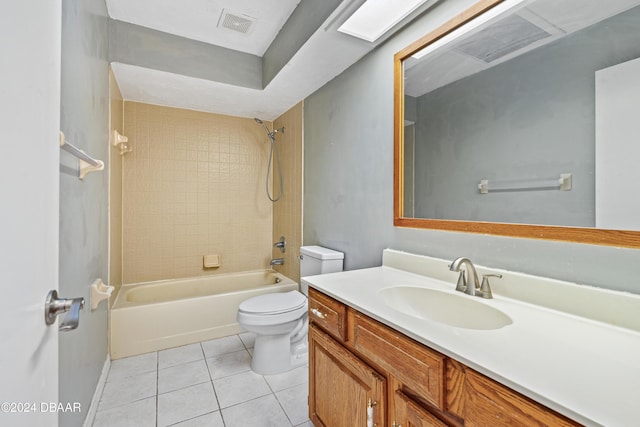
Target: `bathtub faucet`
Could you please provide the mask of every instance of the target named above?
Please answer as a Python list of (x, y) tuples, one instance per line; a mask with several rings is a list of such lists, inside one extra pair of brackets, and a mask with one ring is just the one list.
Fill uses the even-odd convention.
[(271, 266), (278, 265), (284, 265), (284, 258), (276, 258), (271, 260), (270, 263)]
[(274, 243), (273, 246), (274, 247), (279, 248), (282, 253), (284, 253), (286, 250), (286, 240), (284, 236), (281, 236), (279, 241)]

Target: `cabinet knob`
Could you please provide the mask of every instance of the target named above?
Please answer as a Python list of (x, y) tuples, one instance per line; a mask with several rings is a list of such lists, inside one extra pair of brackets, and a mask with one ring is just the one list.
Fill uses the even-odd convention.
[(392, 423), (392, 427), (402, 427), (401, 424), (397, 424), (395, 420)]
[(325, 319), (326, 315), (322, 313), (319, 309), (315, 308), (313, 308), (312, 310), (311, 308), (311, 313), (315, 315), (317, 317), (321, 319)]

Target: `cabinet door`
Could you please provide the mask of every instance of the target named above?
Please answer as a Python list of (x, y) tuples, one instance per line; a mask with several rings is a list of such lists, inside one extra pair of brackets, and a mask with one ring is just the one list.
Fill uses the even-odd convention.
[(444, 427), (448, 426), (419, 405), (399, 390), (395, 394), (394, 398), (395, 416), (395, 427)]
[(372, 425), (385, 426), (385, 398), (386, 382), (379, 374), (339, 344), (331, 337), (312, 324), (309, 329), (309, 373), (310, 377), (309, 392), (309, 404), (310, 418), (316, 427), (366, 427), (368, 419), (368, 401), (374, 403), (372, 414)]
[(544, 426), (563, 427), (577, 426), (578, 424), (557, 414), (551, 410), (524, 397), (504, 386), (484, 376), (466, 368), (463, 393), (464, 405), (463, 418), (467, 427), (502, 426), (523, 426), (540, 427)]

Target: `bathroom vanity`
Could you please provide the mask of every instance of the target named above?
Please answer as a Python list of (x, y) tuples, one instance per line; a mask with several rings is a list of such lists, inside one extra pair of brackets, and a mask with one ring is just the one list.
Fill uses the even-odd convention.
[[(449, 271), (446, 261), (386, 249), (381, 267), (303, 278), (309, 286), (309, 352), (310, 374), (309, 404), (310, 418), (316, 426), (463, 426), (533, 425), (564, 426), (587, 425), (627, 426), (636, 423), (640, 413), (633, 397), (640, 372), (635, 360), (640, 351), (640, 328), (633, 316), (640, 308), (640, 296), (609, 291), (504, 271), (502, 279), (492, 279), (494, 299), (484, 300), (454, 291), (457, 275)], [(479, 274), (490, 274), (498, 271), (478, 267)], [(436, 300), (442, 310), (430, 304), (427, 299)]]

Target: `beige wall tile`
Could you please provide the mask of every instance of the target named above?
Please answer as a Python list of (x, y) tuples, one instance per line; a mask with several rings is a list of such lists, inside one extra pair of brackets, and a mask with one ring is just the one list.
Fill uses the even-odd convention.
[[(124, 130), (135, 150), (124, 157), (122, 202), (123, 256), (122, 274), (124, 283), (233, 272), (268, 268), (271, 252), (273, 208), (264, 193), (264, 180), (266, 175), (269, 145), (262, 129), (251, 119), (233, 117), (130, 102), (124, 102)], [(212, 253), (221, 254), (221, 267), (217, 269), (203, 269), (202, 256)]]
[[(299, 283), (299, 248), (302, 243), (302, 216), (303, 172), (302, 168), (303, 162), (303, 103), (301, 102), (274, 121), (274, 128), (285, 127), (285, 132), (276, 134), (280, 150), (283, 181), (283, 194), (280, 200), (274, 203), (273, 210), (273, 242), (279, 241), (280, 236), (285, 236), (287, 243), (287, 250), (283, 255), (278, 248), (273, 248), (272, 254), (273, 258), (285, 257), (285, 265), (277, 266), (276, 269)], [(278, 191), (279, 182), (276, 174), (274, 175), (273, 188)]]

